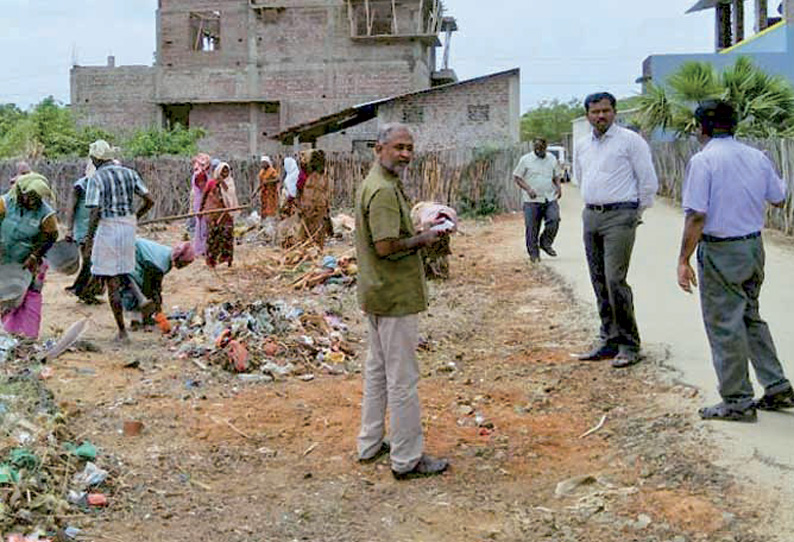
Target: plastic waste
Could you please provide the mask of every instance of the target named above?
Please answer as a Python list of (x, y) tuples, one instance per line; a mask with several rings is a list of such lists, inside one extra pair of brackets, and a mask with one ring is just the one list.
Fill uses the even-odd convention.
[(66, 450), (81, 459), (92, 461), (97, 458), (97, 450), (95, 446), (88, 441), (84, 441), (79, 447), (71, 443), (67, 443), (63, 446)]
[(87, 495), (86, 501), (89, 506), (99, 507), (103, 507), (108, 505), (108, 500), (105, 494), (97, 493), (93, 493)]
[(82, 507), (86, 506), (87, 494), (85, 491), (81, 491), (69, 490), (67, 497), (67, 501), (71, 504)]
[(155, 322), (163, 335), (167, 335), (171, 332), (172, 328), (167, 316), (163, 313), (159, 311), (154, 317)]
[(323, 256), (321, 267), (327, 269), (335, 269), (337, 266), (337, 260), (334, 256), (330, 255)]
[(76, 473), (72, 480), (74, 485), (80, 488), (84, 488), (101, 484), (106, 480), (109, 474), (107, 471), (98, 467), (92, 462), (88, 462), (82, 472)]
[(19, 343), (18, 339), (0, 332), (0, 363), (7, 361), (12, 354), (14, 350)]
[(247, 371), (248, 367), (248, 359), (249, 355), (247, 350), (243, 344), (235, 340), (230, 340), (226, 349), (235, 371), (239, 373), (243, 373)]
[(35, 469), (39, 464), (39, 458), (29, 450), (24, 448), (17, 448), (11, 450), (9, 454), (9, 463), (16, 468), (30, 470)]
[(9, 484), (16, 484), (19, 480), (19, 475), (17, 470), (8, 464), (0, 464), (0, 485)]

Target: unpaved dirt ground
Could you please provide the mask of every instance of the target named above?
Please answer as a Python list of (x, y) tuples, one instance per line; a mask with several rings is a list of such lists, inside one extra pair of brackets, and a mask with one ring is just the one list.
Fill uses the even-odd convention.
[[(45, 290), (45, 335), (55, 334), (83, 315), (94, 321), (86, 337), (102, 350), (96, 353), (69, 352), (54, 362), (54, 377), (48, 381), (76, 434), (93, 442), (117, 462), (119, 475), (108, 507), (74, 519), (89, 541), (458, 541), (512, 540), (685, 542), (690, 541), (746, 542), (767, 540), (774, 525), (767, 514), (777, 506), (768, 495), (742, 484), (714, 464), (707, 426), (694, 417), (696, 390), (678, 384), (664, 366), (664, 352), (652, 352), (645, 364), (617, 372), (604, 363), (581, 363), (570, 354), (588, 348), (595, 324), (590, 308), (577, 306), (561, 281), (544, 266), (530, 266), (511, 240), (523, 233), (519, 216), (467, 224), (453, 243), (450, 281), (431, 284), (431, 310), (422, 317), (421, 389), (427, 452), (450, 458), (452, 470), (441, 477), (395, 482), (386, 460), (369, 466), (356, 463), (355, 446), (362, 386), (360, 374), (332, 375), (317, 373), (311, 382), (290, 378), (271, 383), (247, 383), (216, 366), (203, 371), (189, 360), (180, 360), (158, 332), (135, 332), (133, 347), (117, 348), (112, 345), (113, 327), (108, 306), (82, 306), (61, 292), (69, 279), (52, 274)], [(366, 339), (360, 313), (355, 309), (354, 288), (341, 293), (294, 292), (282, 282), (257, 278), (256, 263), (266, 247), (239, 245), (235, 267), (212, 272), (200, 262), (166, 277), (165, 306), (191, 307), (238, 298), (302, 300), (343, 309), (359, 354), (352, 366), (361, 365)], [(125, 437), (121, 431), (124, 420), (141, 419), (145, 428), (139, 437)], [(326, 250), (338, 254), (350, 251), (350, 244), (337, 243)], [(175, 230), (148, 235), (154, 239), (174, 237)], [(605, 417), (603, 427), (584, 438), (580, 437)], [(579, 481), (558, 487), (559, 483), (577, 477)]]

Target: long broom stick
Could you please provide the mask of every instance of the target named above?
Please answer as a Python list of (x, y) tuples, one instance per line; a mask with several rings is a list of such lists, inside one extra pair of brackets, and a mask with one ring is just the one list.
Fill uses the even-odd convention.
[(252, 206), (250, 205), (236, 207), (211, 210), (178, 215), (170, 216), (147, 220), (138, 223), (138, 226), (142, 226), (157, 223), (174, 221), (194, 217), (223, 213), (228, 212), (232, 212), (249, 209)]

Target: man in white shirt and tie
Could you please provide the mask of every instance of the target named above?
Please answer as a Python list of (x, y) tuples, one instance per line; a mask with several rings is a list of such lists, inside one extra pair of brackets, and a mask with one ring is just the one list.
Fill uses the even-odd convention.
[[(525, 242), (530, 261), (534, 263), (540, 261), (540, 249), (553, 257), (557, 255), (552, 246), (558, 231), (560, 220), (559, 205), (557, 201), (561, 196), (561, 190), (558, 161), (555, 156), (547, 152), (547, 141), (543, 138), (535, 138), (532, 152), (522, 156), (514, 172), (514, 180), (521, 190), (525, 223)], [(541, 222), (545, 223), (543, 233), (539, 234)]]
[(591, 351), (579, 356), (582, 360), (595, 360), (612, 359), (613, 367), (621, 368), (631, 366), (640, 360), (640, 338), (634, 313), (632, 290), (626, 281), (637, 228), (644, 210), (652, 205), (658, 186), (649, 146), (640, 135), (614, 123), (616, 114), (616, 98), (605, 91), (588, 96), (584, 103), (592, 133), (578, 141), (574, 167), (585, 204), (583, 215), (583, 236), (590, 275), (596, 298), (601, 324), (599, 344)]

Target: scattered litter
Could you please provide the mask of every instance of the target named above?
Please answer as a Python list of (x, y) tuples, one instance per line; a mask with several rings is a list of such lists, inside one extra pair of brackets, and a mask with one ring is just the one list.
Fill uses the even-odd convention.
[(95, 446), (88, 441), (84, 441), (81, 445), (76, 447), (71, 443), (67, 443), (63, 446), (66, 450), (81, 459), (92, 461), (96, 459), (97, 455), (97, 450)]
[(88, 462), (82, 472), (78, 473), (74, 476), (72, 481), (74, 486), (82, 489), (85, 488), (98, 485), (104, 482), (107, 478), (109, 474), (107, 471), (98, 467), (92, 462)]
[(595, 477), (591, 475), (581, 475), (559, 482), (556, 487), (555, 491), (555, 495), (558, 499), (569, 495), (575, 492), (578, 488), (582, 486), (595, 484), (597, 481)]
[(143, 423), (138, 420), (128, 420), (123, 423), (123, 432), (124, 436), (132, 437), (133, 436), (138, 436), (141, 434), (143, 427)]
[(105, 494), (98, 493), (87, 494), (87, 502), (88, 506), (99, 507), (104, 507), (108, 505), (108, 500)]
[(601, 429), (604, 425), (607, 418), (607, 414), (603, 415), (598, 424), (581, 435), (579, 437), (580, 439), (585, 438)]
[[(177, 358), (192, 359), (194, 364), (205, 371), (209, 365), (217, 365), (236, 373), (263, 375), (265, 380), (312, 374), (321, 368), (333, 374), (343, 374), (347, 371), (346, 362), (355, 356), (355, 351), (347, 337), (349, 330), (341, 316), (332, 312), (317, 313), (283, 301), (258, 301), (250, 304), (224, 303), (190, 311), (184, 318), (174, 319), (174, 327), (170, 339)], [(260, 380), (252, 378), (248, 382)]]
[(78, 446), (65, 424), (64, 414), (55, 404), (53, 396), (40, 379), (41, 369), (33, 363), (45, 351), (41, 346), (27, 341), (20, 341), (0, 377), (2, 396), (0, 420), (0, 495), (4, 495), (0, 500), (0, 533), (19, 533), (16, 540), (51, 540), (46, 537), (62, 531), (77, 513), (87, 506), (86, 487), (99, 487), (106, 494), (113, 489), (110, 472), (96, 465), (97, 447), (85, 440)]
[(80, 336), (84, 333), (87, 328), (89, 320), (84, 318), (71, 325), (54, 346), (45, 352), (45, 359), (50, 360), (51, 361), (59, 356), (79, 340)]

